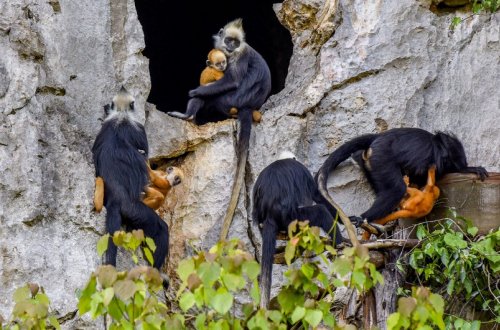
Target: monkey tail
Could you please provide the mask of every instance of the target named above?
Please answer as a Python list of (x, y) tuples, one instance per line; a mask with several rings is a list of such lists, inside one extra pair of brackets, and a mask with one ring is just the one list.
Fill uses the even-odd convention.
[(251, 134), (252, 122), (252, 109), (239, 109), (238, 116), (240, 124), (240, 130), (236, 149), (237, 157), (237, 164), (236, 175), (232, 189), (230, 201), (224, 218), (220, 235), (220, 239), (223, 240), (227, 237), (237, 204), (241, 189), (243, 185), (245, 170), (249, 147), (249, 142)]
[(278, 229), (274, 220), (267, 219), (264, 223), (262, 230), (262, 240), (261, 263), (260, 288), (261, 293), (260, 308), (267, 308), (270, 298), (270, 293), (272, 277), (272, 270), (276, 245), (276, 237)]
[(337, 210), (338, 215), (346, 228), (349, 238), (354, 247), (359, 247), (359, 242), (356, 236), (356, 231), (350, 220), (337, 203), (333, 200), (329, 194), (326, 186), (328, 174), (342, 162), (351, 156), (355, 151), (368, 149), (377, 136), (376, 134), (368, 134), (366, 135), (362, 135), (347, 142), (342, 145), (330, 155), (321, 167), (315, 177), (319, 192), (326, 201)]
[(334, 170), (337, 166), (351, 156), (355, 152), (359, 150), (363, 150), (369, 148), (371, 144), (377, 136), (376, 134), (367, 134), (355, 138), (343, 144), (330, 155), (323, 164), (316, 175), (315, 179), (322, 194), (327, 191), (326, 183), (329, 173)]

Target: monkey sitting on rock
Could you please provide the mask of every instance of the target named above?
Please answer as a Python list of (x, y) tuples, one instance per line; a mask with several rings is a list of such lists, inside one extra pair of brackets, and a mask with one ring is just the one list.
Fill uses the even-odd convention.
[[(210, 84), (220, 79), (224, 76), (224, 72), (227, 66), (227, 58), (223, 51), (215, 48), (209, 52), (207, 56), (206, 67), (202, 72), (200, 76), (200, 85), (205, 86)], [(254, 122), (260, 123), (262, 115), (258, 110), (253, 110), (252, 114), (252, 118)], [(229, 111), (229, 115), (234, 118), (237, 118), (238, 108), (232, 107)]]
[[(156, 170), (152, 170), (148, 163), (147, 168), (150, 182), (144, 189), (142, 202), (149, 207), (155, 210), (162, 206), (168, 193), (172, 187), (181, 183), (184, 178), (184, 173), (180, 168), (174, 167), (168, 167), (166, 171)], [(101, 177), (97, 177), (95, 181), (94, 203), (94, 207), (97, 213), (101, 211), (104, 203), (104, 181)]]

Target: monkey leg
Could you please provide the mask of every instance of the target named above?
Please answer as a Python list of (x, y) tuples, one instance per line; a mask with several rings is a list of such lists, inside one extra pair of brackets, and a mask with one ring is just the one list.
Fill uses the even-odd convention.
[(152, 238), (156, 245), (156, 249), (153, 255), (154, 262), (153, 267), (160, 269), (163, 264), (168, 253), (168, 226), (155, 212), (140, 201), (133, 201), (131, 202), (126, 202), (122, 203), (122, 210), (121, 208), (122, 215), (127, 219), (126, 226), (135, 229), (142, 229), (147, 237)]
[[(376, 220), (371, 224), (376, 224), (381, 225), (383, 226), (392, 221), (394, 221), (400, 218), (409, 218), (414, 217), (414, 212), (407, 210), (399, 210), (392, 213), (381, 219)], [(363, 240), (367, 240), (370, 238), (371, 234), (369, 231), (365, 230), (366, 231), (362, 234), (362, 238)]]
[(260, 123), (262, 118), (262, 114), (257, 110), (253, 110), (252, 115), (253, 122), (258, 123)]
[(298, 215), (300, 220), (309, 220), (310, 225), (319, 227), (323, 229), (332, 238), (336, 246), (342, 242), (342, 237), (339, 230), (338, 226), (336, 226), (334, 222), (334, 218), (325, 206), (319, 204), (314, 206), (300, 207), (298, 210)]
[(229, 110), (229, 115), (234, 118), (237, 118), (238, 110), (237, 108), (233, 107)]
[(408, 187), (407, 189), (407, 193), (409, 197), (405, 199), (402, 203), (400, 203), (402, 209), (405, 210), (412, 210), (416, 208), (416, 206), (420, 204), (424, 199), (424, 194), (421, 190), (414, 188)]
[(104, 202), (104, 181), (102, 177), (96, 177), (95, 182), (94, 203), (94, 207), (96, 212), (101, 212)]
[(194, 119), (195, 118), (198, 111), (204, 106), (205, 102), (205, 101), (199, 98), (191, 98), (188, 102), (186, 111), (185, 113), (177, 112), (167, 112), (168, 115), (177, 118), (190, 121)]
[(147, 187), (145, 188), (146, 196), (142, 202), (149, 207), (155, 210), (159, 208), (163, 203), (165, 199), (165, 196), (159, 191), (158, 190), (151, 187)]

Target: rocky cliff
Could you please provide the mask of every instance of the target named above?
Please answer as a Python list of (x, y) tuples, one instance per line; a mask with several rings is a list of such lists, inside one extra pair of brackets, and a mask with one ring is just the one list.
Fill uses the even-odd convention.
[[(158, 163), (172, 162), (186, 170), (187, 178), (181, 186), (175, 188), (162, 214), (171, 228), (171, 268), (192, 246), (206, 248), (216, 241), (229, 197), (236, 159), (234, 153), (236, 122), (231, 120), (199, 127), (169, 117), (145, 102), (150, 88), (148, 61), (142, 54), (144, 39), (132, 0), (82, 2), (66, 0), (35, 1), (13, 0), (0, 3), (0, 286), (0, 315), (10, 316), (13, 290), (29, 280), (43, 285), (61, 317), (76, 310), (75, 290), (83, 285), (89, 274), (100, 262), (94, 246), (104, 229), (104, 216), (92, 213), (93, 169), (90, 150), (103, 114), (102, 107), (123, 83), (135, 96), (138, 108), (144, 116), (152, 160)], [(253, 127), (246, 179), (246, 190), (242, 192), (230, 235), (241, 238), (250, 250), (258, 252), (259, 237), (249, 217), (251, 187), (258, 173), (283, 150), (291, 150), (314, 173), (327, 155), (343, 142), (359, 134), (397, 127), (416, 127), (453, 132), (462, 140), (471, 165), (482, 165), (492, 171), (500, 171), (498, 68), (500, 48), (500, 14), (471, 17), (454, 30), (449, 29), (451, 18), (458, 13), (442, 13), (431, 10), (431, 1), (286, 0), (275, 7), (279, 20), (291, 31), (294, 47), (285, 89), (270, 98), (263, 108), (263, 122)], [(357, 168), (348, 164), (337, 171), (329, 184), (335, 198), (348, 214), (364, 210), (371, 201), (371, 193)], [(276, 279), (280, 277), (281, 269), (275, 266)]]

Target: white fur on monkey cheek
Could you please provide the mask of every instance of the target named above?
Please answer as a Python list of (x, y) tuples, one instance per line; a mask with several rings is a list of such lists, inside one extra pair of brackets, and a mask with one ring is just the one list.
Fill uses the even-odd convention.
[(168, 181), (172, 187), (175, 186), (175, 173), (173, 172), (169, 174), (166, 177)]

